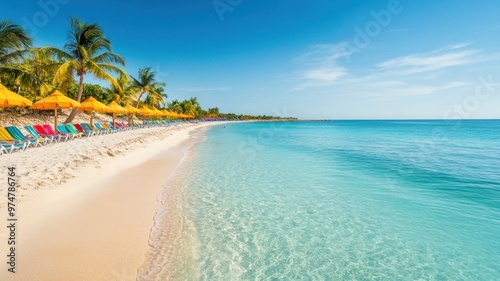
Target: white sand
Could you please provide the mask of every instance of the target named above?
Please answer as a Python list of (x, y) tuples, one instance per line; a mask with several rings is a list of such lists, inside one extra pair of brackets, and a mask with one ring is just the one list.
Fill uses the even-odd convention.
[(184, 125), (177, 127), (143, 129), (61, 143), (0, 157), (0, 190), (1, 198), (0, 215), (7, 225), (6, 195), (7, 166), (14, 165), (18, 173), (17, 179), (18, 183), (17, 199), (16, 274), (7, 272), (7, 227), (0, 227), (0, 280), (135, 280), (137, 269), (142, 263), (148, 247), (148, 239), (154, 216), (159, 204), (157, 198), (167, 177), (174, 171), (183, 155), (183, 151), (189, 144), (191, 135), (200, 129), (215, 123), (204, 123), (196, 125)]

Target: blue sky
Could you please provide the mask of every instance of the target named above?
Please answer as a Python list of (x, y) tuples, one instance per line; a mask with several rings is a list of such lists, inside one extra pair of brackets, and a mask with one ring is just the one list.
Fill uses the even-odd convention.
[(216, 0), (159, 1), (155, 0), (103, 1), (50, 0), (28, 1), (4, 0), (0, 2), (0, 18), (8, 18), (26, 27), (34, 37), (36, 46), (49, 45), (63, 47), (71, 15), (86, 21), (99, 23), (113, 43), (113, 50), (127, 58), (126, 71), (134, 76), (140, 67), (150, 66), (158, 72), (160, 80), (167, 83), (166, 91), (170, 100), (197, 96), (203, 107), (218, 106), (222, 112), (294, 116), (306, 119), (394, 119), (417, 118), (500, 118), (500, 2), (492, 0), (479, 1), (383, 0), (370, 1)]

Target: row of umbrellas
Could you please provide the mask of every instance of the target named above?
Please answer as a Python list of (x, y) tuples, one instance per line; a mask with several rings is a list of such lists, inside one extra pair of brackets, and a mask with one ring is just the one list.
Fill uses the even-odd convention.
[(140, 109), (135, 108), (128, 104), (124, 107), (121, 106), (114, 101), (107, 105), (106, 105), (91, 97), (81, 103), (78, 102), (64, 95), (57, 90), (52, 94), (41, 100), (35, 103), (11, 91), (1, 84), (0, 85), (0, 107), (10, 107), (15, 106), (24, 107), (31, 106), (31, 109), (50, 110), (54, 110), (55, 116), (55, 127), (57, 130), (57, 109), (59, 108), (64, 109), (77, 108), (81, 111), (91, 111), (91, 117), (90, 122), (93, 126), (93, 112), (95, 111), (105, 113), (113, 113), (113, 125), (115, 120), (116, 114), (129, 114), (130, 116), (135, 113), (143, 116), (143, 121), (148, 116), (168, 117), (174, 119), (178, 119), (195, 118), (189, 115), (176, 113), (171, 111), (163, 110), (159, 110), (153, 107), (153, 110), (143, 105)]

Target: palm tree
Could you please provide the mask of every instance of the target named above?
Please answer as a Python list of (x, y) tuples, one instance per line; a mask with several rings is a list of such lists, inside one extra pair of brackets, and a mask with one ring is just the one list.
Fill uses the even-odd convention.
[(183, 110), (182, 109), (180, 102), (177, 100), (173, 100), (172, 102), (167, 104), (168, 109), (174, 112), (179, 113)]
[(130, 84), (130, 82), (127, 75), (120, 75), (120, 76), (116, 78), (116, 81), (119, 86), (120, 87), (116, 87), (115, 84), (111, 83), (109, 88), (105, 90), (112, 95), (114, 101), (122, 105), (126, 105), (125, 104), (133, 101), (133, 98), (132, 98), (135, 94)]
[(146, 103), (154, 106), (158, 108), (159, 107), (163, 107), (165, 103), (165, 99), (169, 97), (168, 96), (164, 91), (165, 89), (160, 86), (156, 85), (152, 87), (151, 87), (147, 94), (146, 99)]
[(208, 115), (211, 117), (218, 117), (219, 115), (219, 108), (217, 107), (213, 107), (215, 108), (209, 108), (208, 111)]
[[(62, 62), (54, 77), (54, 84), (60, 84), (76, 74), (79, 79), (79, 88), (76, 100), (80, 103), (82, 94), (84, 77), (87, 73), (91, 74), (97, 78), (108, 81), (117, 87), (120, 87), (116, 80), (107, 72), (116, 72), (126, 76), (125, 72), (116, 65), (125, 65), (125, 59), (111, 51), (111, 42), (105, 35), (100, 26), (96, 23), (91, 24), (83, 22), (80, 19), (70, 18), (70, 30), (68, 34), (68, 40), (64, 46), (64, 50), (60, 50), (56, 48), (44, 47), (50, 51)], [(77, 109), (73, 109), (71, 113), (63, 123), (68, 123), (72, 121), (76, 115)]]
[(139, 94), (137, 101), (136, 107), (138, 107), (141, 100), (143, 94), (148, 93), (156, 87), (164, 87), (167, 85), (164, 83), (156, 81), (156, 72), (152, 71), (150, 67), (145, 67), (147, 68), (139, 69), (138, 74), (138, 78), (131, 77), (132, 80), (131, 83), (132, 88)]
[(32, 42), (30, 37), (23, 27), (19, 25), (11, 23), (8, 19), (0, 22), (0, 65), (1, 65), (16, 59), (22, 57), (24, 50), (30, 47)]
[(189, 101), (193, 104), (194, 108), (194, 114), (197, 118), (199, 116), (199, 112), (200, 114), (202, 109), (201, 107), (198, 101), (197, 102), (197, 97), (191, 97)]
[(181, 102), (180, 105), (182, 109), (182, 113), (190, 115), (194, 114), (195, 108), (191, 100), (185, 100)]
[(53, 77), (53, 75), (57, 69), (58, 65), (55, 61), (51, 59), (51, 55), (47, 50), (38, 48), (28, 49), (25, 55), (25, 59), (23, 61), (16, 63), (10, 63), (0, 66), (0, 75), (11, 78), (16, 85), (18, 94), (22, 90), (30, 96), (32, 96), (33, 101), (35, 102), (38, 96), (43, 96), (47, 93), (51, 92), (54, 88), (51, 84)]

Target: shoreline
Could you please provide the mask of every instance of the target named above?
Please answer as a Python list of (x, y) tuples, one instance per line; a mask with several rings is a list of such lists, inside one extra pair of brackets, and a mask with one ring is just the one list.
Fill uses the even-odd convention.
[[(44, 170), (32, 173), (20, 171), (19, 175), (20, 199), (17, 203), (18, 226), (16, 241), (17, 266), (15, 274), (9, 273), (5, 262), (0, 274), (0, 280), (135, 280), (140, 266), (144, 264), (147, 252), (150, 248), (149, 241), (156, 214), (161, 205), (160, 198), (165, 182), (177, 170), (186, 150), (194, 143), (193, 134), (202, 134), (207, 127), (221, 124), (220, 123), (187, 124), (174, 128), (155, 128), (140, 130), (137, 142), (128, 143), (118, 150), (109, 152), (109, 146), (121, 144), (115, 140), (106, 140), (107, 136), (102, 136), (102, 147), (81, 148), (78, 152), (85, 156), (86, 149), (101, 151), (98, 158), (90, 158), (82, 165), (70, 159), (69, 163), (74, 165), (60, 171), (60, 167), (54, 165), (53, 174)], [(72, 158), (65, 153), (72, 149), (70, 142), (32, 150), (46, 149), (51, 151), (40, 151), (33, 157), (28, 157), (31, 151), (9, 155), (5, 164), (16, 164), (18, 168), (29, 166), (26, 159), (36, 162), (46, 157), (46, 153), (54, 153), (53, 149), (59, 150), (60, 157), (56, 156), (54, 161), (65, 157)], [(40, 174), (47, 176), (54, 175), (53, 185), (45, 186), (42, 191), (30, 181), (35, 181)], [(141, 136), (147, 135), (155, 139), (142, 146)], [(6, 253), (7, 247), (6, 243), (0, 247), (1, 253)], [(0, 206), (0, 213), (7, 214), (6, 206)], [(7, 236), (6, 229), (1, 229), (0, 237)], [(71, 170), (65, 176), (57, 177), (65, 170)], [(126, 141), (135, 140), (136, 136), (129, 136)], [(118, 134), (136, 133), (132, 131)]]

